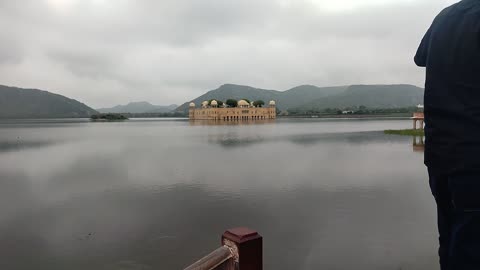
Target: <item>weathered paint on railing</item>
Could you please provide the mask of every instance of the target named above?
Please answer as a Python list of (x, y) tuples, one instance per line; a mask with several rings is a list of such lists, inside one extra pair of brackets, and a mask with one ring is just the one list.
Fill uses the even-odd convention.
[(263, 270), (263, 239), (257, 232), (247, 228), (235, 228), (226, 231), (222, 236), (221, 242), (222, 246), (216, 250), (185, 269), (186, 270)]
[(222, 246), (208, 255), (198, 261), (189, 267), (185, 268), (185, 270), (204, 270), (223, 269), (228, 270), (232, 269), (233, 263), (233, 256), (231, 250), (226, 246)]

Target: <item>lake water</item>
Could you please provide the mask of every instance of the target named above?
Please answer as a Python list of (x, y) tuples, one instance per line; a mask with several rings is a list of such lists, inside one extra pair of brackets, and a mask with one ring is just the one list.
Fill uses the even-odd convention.
[(292, 120), (280, 119), (273, 123), (213, 125), (194, 123), (180, 119), (139, 119), (126, 122), (108, 123), (92, 123), (85, 120), (29, 120), (0, 122), (0, 269), (71, 270), (182, 269), (218, 247), (223, 230), (244, 225), (259, 231), (264, 238), (264, 269), (277, 270), (330, 269), (374, 270), (437, 269), (435, 206), (429, 190), (422, 152), (413, 152), (412, 138), (383, 134), (382, 130), (410, 128), (410, 120)]

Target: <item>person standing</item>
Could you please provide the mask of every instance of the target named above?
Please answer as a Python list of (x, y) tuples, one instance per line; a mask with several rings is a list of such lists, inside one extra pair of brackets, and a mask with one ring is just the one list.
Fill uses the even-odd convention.
[(440, 246), (439, 251), (441, 270), (480, 270), (480, 0), (464, 0), (443, 10), (435, 19), (422, 40), (414, 59), (416, 64), (421, 67), (426, 67), (425, 100), (425, 163), (428, 168), (430, 186), (437, 205), (439, 240)]

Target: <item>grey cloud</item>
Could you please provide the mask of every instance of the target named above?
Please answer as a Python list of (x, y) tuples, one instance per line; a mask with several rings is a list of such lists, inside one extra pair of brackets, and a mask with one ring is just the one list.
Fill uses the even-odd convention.
[[(75, 97), (83, 97), (82, 101), (95, 107), (109, 106), (134, 100), (146, 100), (156, 103), (182, 103), (224, 83), (240, 83), (271, 89), (285, 90), (295, 85), (309, 83), (321, 86), (360, 83), (408, 83), (423, 85), (424, 72), (414, 66), (411, 60), (420, 39), (435, 15), (452, 0), (399, 1), (338, 12), (321, 10), (309, 1), (259, 0), (146, 0), (142, 1), (126, 0), (119, 1), (67, 0), (70, 6), (51, 6), (56, 0), (24, 0), (21, 5), (15, 0), (0, 0), (0, 24), (0, 42), (0, 62), (0, 84), (6, 84), (47, 89)], [(35, 72), (37, 67), (47, 67), (49, 71)]]
[(53, 50), (48, 54), (51, 59), (58, 62), (63, 63), (68, 70), (77, 75), (82, 77), (83, 76), (95, 79), (101, 79), (102, 77), (106, 77), (111, 78), (112, 76), (106, 73), (114, 67), (114, 60), (112, 59), (106, 54), (102, 52), (88, 52), (80, 50), (74, 51), (76, 50), (68, 51), (60, 49), (58, 50)]
[(9, 41), (0, 37), (0, 65), (13, 65), (17, 64), (21, 62), (24, 56), (24, 52), (22, 46), (22, 45), (16, 43), (11, 41)]

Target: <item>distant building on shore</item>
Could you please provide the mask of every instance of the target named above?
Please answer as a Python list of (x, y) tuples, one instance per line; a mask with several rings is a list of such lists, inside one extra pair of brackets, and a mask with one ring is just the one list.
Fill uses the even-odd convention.
[[(420, 104), (418, 105), (417, 106), (417, 111), (415, 112), (414, 113), (412, 118), (413, 122), (413, 129), (415, 130), (418, 128), (423, 130), (424, 128), (424, 105)], [(420, 125), (417, 124), (419, 123)]]
[(255, 120), (276, 119), (276, 105), (275, 101), (270, 101), (267, 107), (256, 106), (252, 103), (249, 103), (244, 100), (239, 100), (236, 107), (230, 107), (225, 104), (221, 105), (215, 99), (209, 102), (207, 101), (202, 102), (201, 107), (197, 108), (196, 104), (192, 102), (189, 106), (189, 116), (190, 120), (205, 120), (228, 121)]

